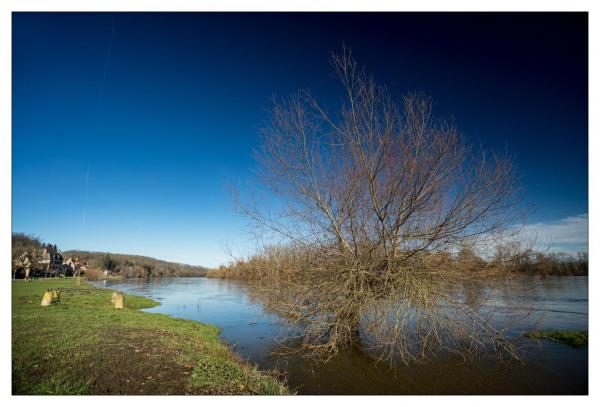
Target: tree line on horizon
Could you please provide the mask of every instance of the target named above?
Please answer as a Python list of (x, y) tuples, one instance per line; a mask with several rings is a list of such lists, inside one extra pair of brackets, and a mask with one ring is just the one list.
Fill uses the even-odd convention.
[(194, 266), (181, 263), (172, 262), (161, 260), (147, 256), (88, 251), (74, 250), (70, 250), (63, 253), (67, 256), (82, 259), (102, 270), (108, 270), (111, 275), (119, 275), (124, 278), (177, 277), (189, 277), (206, 276), (207, 268), (200, 266)]
[[(563, 252), (545, 252), (532, 249), (518, 249), (511, 245), (497, 246), (495, 252), (488, 260), (476, 254), (472, 248), (463, 248), (453, 253), (446, 251), (437, 252), (436, 256), (447, 264), (462, 264), (462, 269), (495, 277), (522, 275), (533, 276), (588, 276), (588, 254), (584, 252), (579, 252), (575, 255), (568, 254)], [(246, 258), (241, 258), (213, 269), (208, 269), (207, 276), (213, 278), (247, 280), (252, 281), (267, 278), (266, 271), (290, 260), (291, 257), (296, 256), (301, 249), (288, 246), (278, 246), (274, 245), (265, 247), (258, 252)]]
[[(102, 277), (105, 269), (111, 274), (126, 278), (205, 276), (207, 271), (205, 267), (165, 261), (146, 256), (77, 250), (62, 251), (63, 258), (76, 258), (88, 264), (88, 269), (85, 275), (90, 279)], [(21, 233), (12, 233), (12, 273), (19, 267), (18, 259), (25, 255), (29, 256), (34, 268), (41, 258), (43, 250), (46, 245), (38, 236)]]

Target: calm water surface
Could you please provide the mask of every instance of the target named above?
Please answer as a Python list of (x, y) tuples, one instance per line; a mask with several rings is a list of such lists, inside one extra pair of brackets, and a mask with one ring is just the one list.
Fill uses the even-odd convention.
[[(289, 385), (300, 394), (586, 394), (588, 390), (588, 348), (576, 349), (555, 343), (530, 340), (526, 341), (527, 363), (506, 366), (484, 361), (445, 360), (424, 365), (397, 368), (394, 372), (381, 365), (376, 366), (370, 357), (357, 349), (341, 353), (327, 363), (315, 364), (298, 357), (273, 356), (272, 351), (277, 348), (283, 331), (276, 316), (266, 313), (261, 305), (252, 301), (253, 289), (241, 282), (206, 278), (176, 278), (172, 279), (135, 279), (117, 282), (105, 281), (96, 284), (151, 298), (161, 302), (159, 306), (144, 311), (158, 313), (214, 324), (222, 328), (222, 338), (232, 345), (238, 354), (265, 369), (277, 368), (286, 371)], [(499, 310), (495, 318), (502, 320), (527, 312), (528, 317), (514, 326), (513, 334), (532, 329), (563, 329), (588, 330), (588, 277), (552, 277), (547, 278), (524, 278), (516, 281), (483, 300), (484, 304), (495, 304)]]

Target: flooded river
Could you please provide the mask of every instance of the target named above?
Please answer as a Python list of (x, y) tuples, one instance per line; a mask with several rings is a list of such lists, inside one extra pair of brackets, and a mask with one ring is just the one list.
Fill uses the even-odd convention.
[[(316, 364), (299, 357), (273, 356), (272, 351), (277, 348), (283, 329), (276, 316), (266, 313), (261, 305), (253, 301), (253, 289), (241, 282), (206, 278), (176, 278), (166, 279), (111, 281), (96, 282), (98, 286), (109, 287), (161, 301), (161, 305), (144, 311), (164, 314), (214, 324), (222, 328), (222, 338), (233, 346), (239, 355), (265, 369), (277, 368), (286, 372), (289, 386), (300, 394), (588, 394), (588, 347), (578, 349), (546, 341), (525, 340), (526, 364), (501, 365), (487, 361), (468, 361), (446, 359), (424, 365), (400, 366), (393, 371), (382, 365), (374, 365), (373, 360), (359, 349), (349, 350), (339, 354), (327, 363)], [(588, 330), (588, 277), (551, 277), (546, 278), (524, 278), (517, 280), (484, 301), (496, 304), (499, 311), (497, 318), (506, 318), (522, 312), (530, 315), (512, 328), (514, 334), (531, 329)], [(508, 297), (513, 304), (508, 306)]]

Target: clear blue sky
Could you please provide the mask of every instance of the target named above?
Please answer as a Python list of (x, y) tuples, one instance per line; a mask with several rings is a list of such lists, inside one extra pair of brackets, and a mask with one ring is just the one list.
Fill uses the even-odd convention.
[[(452, 116), (470, 139), (492, 149), (507, 149), (516, 156), (527, 192), (526, 203), (536, 208), (528, 222), (555, 230), (574, 219), (587, 228), (587, 130), (587, 14), (343, 14), (87, 13), (15, 13), (13, 21), (13, 231), (35, 234), (63, 249), (82, 249), (147, 255), (168, 260), (212, 266), (228, 260), (223, 248), (227, 244), (238, 250), (248, 247), (244, 218), (234, 213), (225, 182), (245, 182), (253, 171), (252, 153), (271, 95), (287, 95), (300, 88), (309, 88), (328, 102), (337, 100), (339, 89), (330, 76), (329, 53), (346, 45), (378, 80), (387, 84), (394, 95), (420, 89), (435, 98), (437, 114)], [(576, 241), (565, 242), (565, 247), (588, 244), (582, 230), (570, 230)]]

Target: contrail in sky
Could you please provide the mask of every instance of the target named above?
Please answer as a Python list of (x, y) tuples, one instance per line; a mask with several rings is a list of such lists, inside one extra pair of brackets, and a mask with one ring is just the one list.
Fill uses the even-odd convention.
[(86, 208), (88, 200), (89, 194), (88, 186), (89, 184), (90, 161), (88, 157), (88, 159), (87, 167), (86, 169), (84, 177), (85, 181), (85, 199), (83, 209), (83, 227), (85, 230), (86, 224)]

